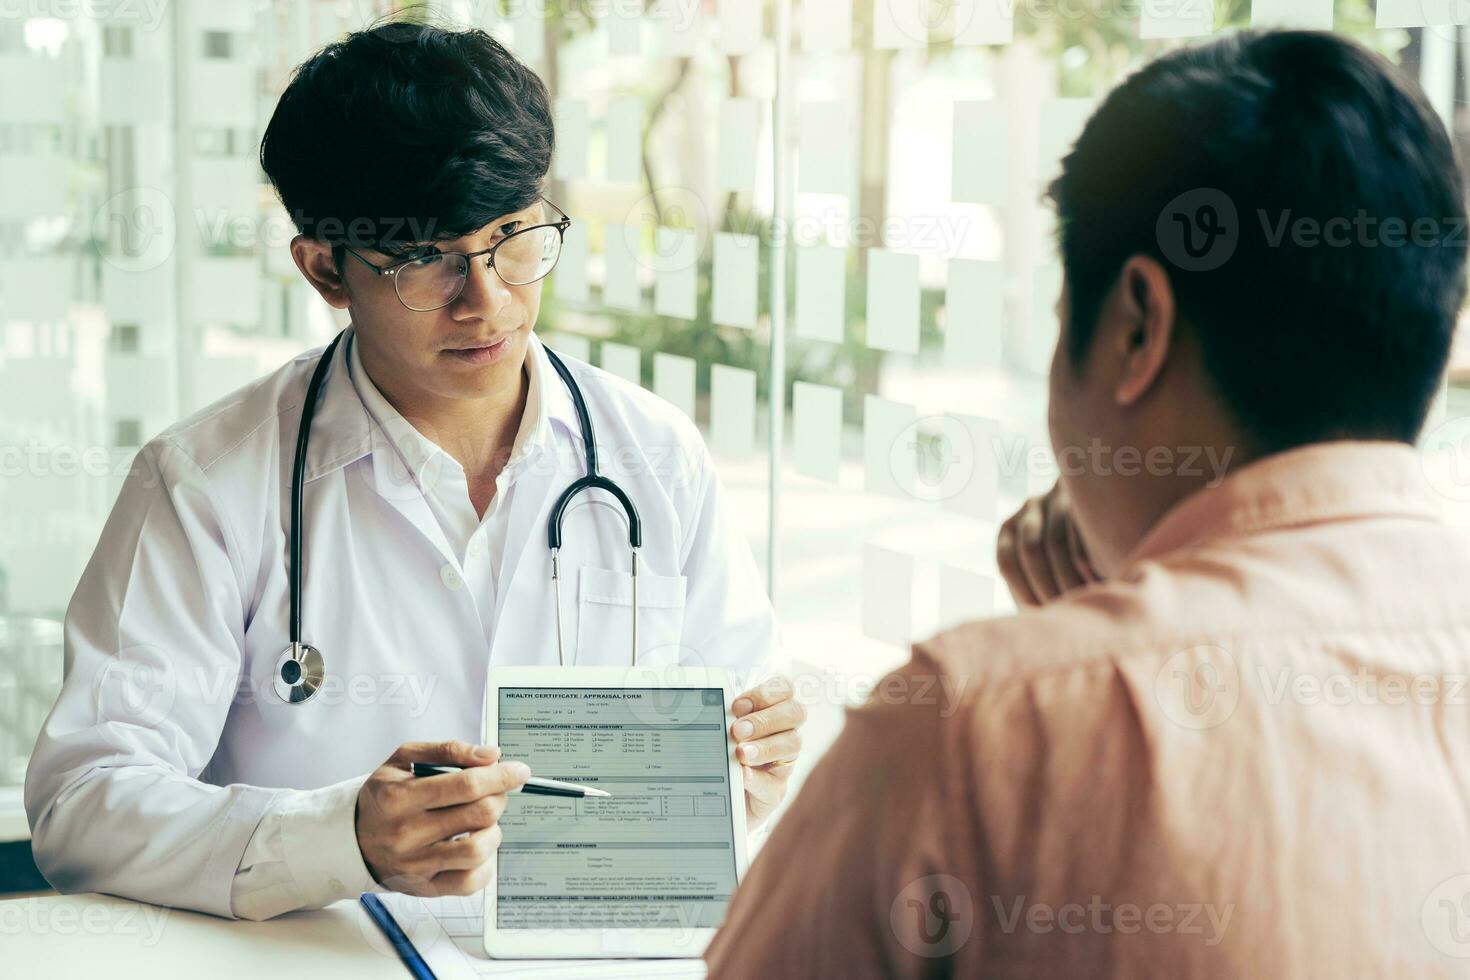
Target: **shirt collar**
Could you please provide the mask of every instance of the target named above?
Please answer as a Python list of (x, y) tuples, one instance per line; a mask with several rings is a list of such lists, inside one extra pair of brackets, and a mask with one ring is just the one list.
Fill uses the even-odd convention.
[[(350, 332), (345, 340), (350, 346), (348, 353), (348, 376), (372, 422), (373, 467), (379, 480), (390, 479), (394, 485), (402, 485), (404, 476), (411, 475), (416, 485), (425, 486), (425, 472), (431, 467), (448, 467), (448, 473), (464, 473), (459, 461), (394, 408), (363, 367), (362, 358)], [(529, 383), (526, 393), (526, 404), (503, 475), (512, 476), (530, 458), (554, 449), (553, 422), (576, 427), (576, 415), (570, 406), (570, 399), (536, 335), (532, 334), (526, 353), (526, 373)]]
[(1217, 484), (1192, 493), (1169, 509), (1131, 552), (1125, 565), (1214, 538), (1228, 537), (1298, 525), (1353, 518), (1397, 515), (1436, 520), (1440, 518), (1440, 506), (1425, 476), (1418, 453), (1413, 447), (1397, 442), (1333, 441), (1293, 449), (1263, 457), (1231, 472)]
[[(389, 445), (353, 381), (350, 354), (357, 346), (348, 342), (356, 332), (349, 325), (334, 352), (322, 383), (306, 453), (304, 484), (341, 469), (380, 448), (388, 451), (388, 466), (404, 466)], [(574, 449), (581, 447), (582, 431), (567, 386), (558, 378), (539, 336), (532, 333), (526, 356), (538, 394), (537, 427), (527, 441), (534, 453), (552, 452), (558, 431), (572, 439)], [(306, 390), (306, 382), (324, 352), (323, 346), (301, 353), (301, 398)], [(577, 361), (566, 361), (573, 375), (584, 376)], [(357, 369), (356, 374), (366, 379), (366, 372)], [(551, 425), (541, 425), (540, 420), (548, 420)]]

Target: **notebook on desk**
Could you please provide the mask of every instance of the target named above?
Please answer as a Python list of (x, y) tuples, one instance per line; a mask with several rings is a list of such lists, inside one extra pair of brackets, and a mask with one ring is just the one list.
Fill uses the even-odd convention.
[[(482, 896), (423, 898), (388, 892), (380, 898), (438, 980), (468, 980), (490, 976), (527, 976), (542, 980), (573, 980), (577, 978), (674, 978), (700, 980), (707, 975), (702, 959), (534, 960), (492, 960), (484, 954)], [(387, 955), (396, 955), (384, 938), (382, 947)]]

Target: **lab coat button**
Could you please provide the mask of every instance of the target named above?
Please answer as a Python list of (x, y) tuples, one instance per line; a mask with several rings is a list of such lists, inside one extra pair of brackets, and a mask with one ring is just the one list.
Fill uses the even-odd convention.
[(462, 581), (461, 577), (456, 569), (451, 564), (444, 564), (440, 570), (440, 577), (445, 587), (453, 591), (457, 590), (461, 587)]

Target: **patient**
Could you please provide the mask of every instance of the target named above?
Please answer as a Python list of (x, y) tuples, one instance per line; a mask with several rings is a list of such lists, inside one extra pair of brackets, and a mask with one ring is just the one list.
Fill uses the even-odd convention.
[(1470, 537), (1445, 525), (1414, 444), (1438, 389), (1466, 282), (1463, 189), (1450, 141), (1436, 114), (1398, 69), (1353, 43), (1323, 33), (1241, 34), (1159, 58), (1114, 90), (1091, 118), (1052, 186), (1065, 278), (1048, 418), (1061, 481), (1003, 527), (999, 561), (1023, 612), (956, 628), (914, 648), (912, 660), (855, 711), (754, 864), (707, 956), (713, 977), (1236, 977), (1451, 976), (1470, 963)]

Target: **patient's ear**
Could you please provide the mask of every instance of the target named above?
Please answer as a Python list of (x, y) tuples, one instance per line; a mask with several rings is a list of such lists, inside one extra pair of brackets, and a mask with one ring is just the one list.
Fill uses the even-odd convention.
[(1124, 263), (1115, 292), (1116, 318), (1120, 328), (1114, 336), (1116, 373), (1114, 397), (1117, 404), (1127, 406), (1140, 400), (1156, 382), (1169, 358), (1175, 339), (1176, 311), (1172, 285), (1166, 271), (1158, 261), (1146, 255), (1134, 255)]
[(350, 300), (343, 273), (339, 271), (330, 245), (305, 235), (297, 235), (291, 240), (290, 247), (293, 260), (303, 275), (329, 305), (338, 309), (345, 309), (349, 306)]

